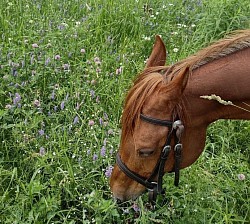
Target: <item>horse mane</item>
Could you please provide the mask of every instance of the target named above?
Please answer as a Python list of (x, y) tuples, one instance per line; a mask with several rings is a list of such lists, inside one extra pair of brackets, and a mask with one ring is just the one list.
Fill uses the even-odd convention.
[(190, 56), (185, 59), (181, 60), (172, 66), (173, 67), (171, 71), (166, 74), (167, 76), (170, 72), (173, 76), (178, 74), (181, 69), (185, 68), (189, 68), (190, 72), (195, 69), (200, 67), (217, 59), (221, 58), (238, 51), (246, 48), (250, 47), (250, 30), (239, 30), (237, 31), (231, 32), (226, 38), (219, 40), (200, 50), (196, 53)]
[(243, 30), (232, 33), (227, 37), (214, 43), (207, 47), (202, 49), (195, 54), (188, 57), (178, 62), (171, 66), (160, 66), (147, 68), (141, 73), (137, 77), (134, 82), (134, 84), (129, 91), (125, 100), (125, 104), (124, 109), (122, 116), (122, 142), (126, 141), (126, 136), (133, 133), (134, 128), (139, 119), (143, 104), (150, 95), (156, 91), (160, 83), (167, 85), (166, 77), (170, 76), (172, 80), (172, 78), (177, 75), (186, 68), (188, 68), (190, 73), (195, 69), (201, 66), (220, 58), (224, 57), (237, 51), (241, 50), (245, 48), (250, 47), (250, 30)]

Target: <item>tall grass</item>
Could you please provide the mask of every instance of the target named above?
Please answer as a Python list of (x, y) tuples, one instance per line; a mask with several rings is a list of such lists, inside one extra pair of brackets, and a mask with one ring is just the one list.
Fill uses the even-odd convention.
[(166, 198), (159, 199), (155, 210), (147, 210), (145, 196), (140, 197), (135, 203), (120, 209), (112, 199), (108, 184), (110, 171), (115, 161), (114, 156), (119, 146), (120, 128), (119, 124), (124, 96), (136, 74), (143, 68), (144, 62), (149, 55), (155, 34), (161, 34), (168, 50), (168, 63), (172, 63), (189, 55), (232, 30), (249, 28), (249, 16), (250, 6), (247, 0), (219, 0), (203, 1), (199, 0), (177, 1), (103, 1), (23, 0), (1, 1), (0, 10), (0, 133), (0, 223), (174, 223), (248, 223), (250, 215), (249, 180), (249, 137), (250, 125), (246, 122), (219, 121), (209, 128), (206, 148), (203, 154), (195, 164), (181, 172), (180, 188), (173, 187), (173, 175), (166, 175), (164, 184), (167, 189)]

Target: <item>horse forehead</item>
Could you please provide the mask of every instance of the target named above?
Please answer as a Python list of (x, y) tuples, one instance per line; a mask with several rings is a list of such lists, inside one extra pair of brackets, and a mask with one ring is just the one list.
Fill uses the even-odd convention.
[(156, 93), (151, 95), (149, 99), (145, 101), (144, 106), (143, 104), (143, 109), (149, 111), (158, 111), (160, 113), (167, 113), (165, 112), (170, 110), (169, 109), (172, 105), (172, 100), (168, 95), (163, 93), (159, 91)]

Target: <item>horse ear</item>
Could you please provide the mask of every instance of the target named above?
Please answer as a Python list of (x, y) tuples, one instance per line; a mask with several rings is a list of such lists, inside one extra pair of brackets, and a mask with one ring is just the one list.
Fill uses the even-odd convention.
[(178, 91), (178, 94), (182, 94), (182, 93), (186, 87), (189, 77), (189, 67), (185, 67), (181, 69), (178, 74), (174, 76), (173, 80), (170, 82), (174, 89)]
[(153, 49), (149, 58), (147, 61), (146, 66), (146, 68), (151, 67), (160, 66), (164, 66), (166, 61), (167, 54), (166, 53), (166, 49), (164, 44), (160, 36), (158, 35), (156, 35), (155, 42), (153, 48)]

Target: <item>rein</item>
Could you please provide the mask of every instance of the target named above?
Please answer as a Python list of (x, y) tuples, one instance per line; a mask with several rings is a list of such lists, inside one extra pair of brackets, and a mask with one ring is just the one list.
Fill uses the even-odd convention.
[[(164, 194), (165, 190), (162, 187), (163, 178), (164, 174), (164, 170), (165, 164), (168, 158), (168, 156), (171, 150), (171, 141), (173, 136), (175, 141), (174, 152), (175, 162), (174, 166), (175, 178), (174, 183), (177, 187), (179, 182), (179, 177), (181, 156), (182, 144), (180, 143), (181, 135), (184, 131), (184, 127), (181, 120), (177, 120), (173, 121), (165, 120), (158, 119), (146, 116), (147, 115), (140, 114), (140, 118), (144, 121), (150, 123), (154, 125), (165, 126), (171, 128), (169, 134), (167, 135), (166, 142), (162, 150), (159, 158), (149, 178), (146, 178), (136, 173), (128, 168), (123, 162), (119, 154), (117, 154), (116, 159), (118, 167), (130, 178), (146, 187), (149, 193), (149, 199), (150, 203), (155, 204), (156, 200), (158, 194)], [(157, 176), (157, 182), (153, 181)]]

